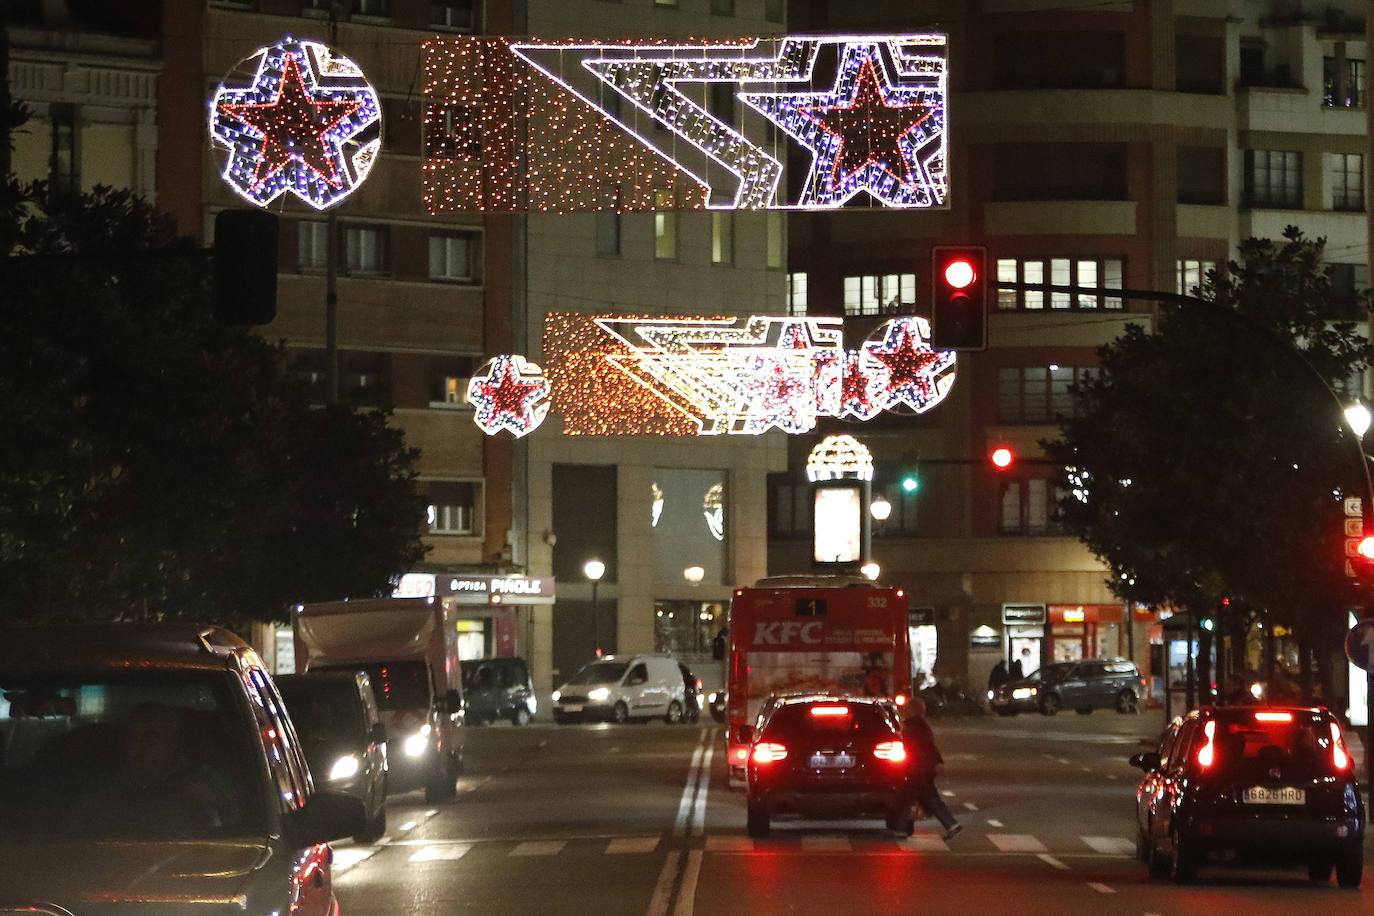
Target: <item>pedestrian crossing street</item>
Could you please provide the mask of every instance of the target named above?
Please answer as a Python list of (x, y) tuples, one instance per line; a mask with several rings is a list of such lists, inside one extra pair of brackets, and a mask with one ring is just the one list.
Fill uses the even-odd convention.
[[(807, 854), (889, 854), (901, 852), (998, 856), (1037, 856), (1056, 868), (1067, 868), (1055, 856), (1129, 858), (1134, 856), (1134, 840), (1112, 836), (1080, 836), (1052, 847), (1036, 835), (966, 829), (957, 839), (947, 842), (939, 832), (917, 831), (911, 838), (899, 838), (875, 830), (872, 836), (801, 829), (778, 829), (766, 840), (731, 834), (707, 835), (692, 844), (710, 854), (796, 853)], [(564, 855), (628, 856), (654, 854), (672, 844), (665, 834), (640, 836), (517, 840), (507, 839), (440, 840), (385, 838), (374, 845), (341, 844), (335, 848), (334, 871), (341, 873), (385, 850), (390, 864), (401, 861), (419, 868), (431, 863), (451, 863), (458, 860), (499, 857), (540, 858)]]

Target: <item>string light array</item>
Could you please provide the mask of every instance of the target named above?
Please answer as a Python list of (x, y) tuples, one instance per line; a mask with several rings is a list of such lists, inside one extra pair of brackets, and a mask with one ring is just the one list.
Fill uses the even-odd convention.
[(806, 467), (807, 479), (811, 482), (850, 479), (872, 481), (874, 466), (870, 450), (862, 442), (847, 434), (827, 436), (812, 449), (808, 456)]
[[(662, 189), (670, 190), (674, 207), (726, 209), (831, 209), (865, 191), (879, 204), (896, 207), (944, 207), (947, 198), (945, 112), (947, 79), (945, 35), (907, 35), (756, 38), (689, 42), (514, 43), (490, 38), (444, 38), (425, 43), (426, 99), (425, 199), (432, 213), (465, 210), (662, 210)], [(813, 156), (810, 169), (791, 198), (783, 178), (790, 143), (769, 136), (771, 124)], [(709, 110), (719, 84), (763, 118), (739, 118)], [(822, 61), (840, 62), (832, 79)]]
[(365, 180), (377, 158), (381, 144), (381, 107), (378, 95), (355, 63), (317, 42), (291, 40), (289, 36), (244, 60), (216, 91), (209, 106), (210, 130), (213, 143), (226, 151), (223, 178), (237, 194), (262, 208), (288, 191), (317, 210), (327, 209), (347, 197)]
[(548, 377), (518, 357), (498, 356), (469, 385), (469, 400), (478, 407), (477, 424), (490, 435), (503, 428), (522, 436), (539, 424), (550, 401), (564, 416), (564, 432), (569, 435), (758, 435), (774, 428), (793, 435), (810, 432), (822, 416), (867, 420), (883, 410), (923, 413), (938, 404), (950, 391), (956, 375), (956, 352), (930, 350), (928, 321), (908, 315), (887, 321), (856, 350), (844, 350), (840, 318), (722, 317), (661, 318), (553, 313), (546, 317), (544, 344)]

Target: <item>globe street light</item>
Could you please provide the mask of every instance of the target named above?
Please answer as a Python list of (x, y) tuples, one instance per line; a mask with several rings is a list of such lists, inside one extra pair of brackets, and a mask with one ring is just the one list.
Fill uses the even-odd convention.
[(586, 562), (584, 566), (584, 574), (591, 583), (593, 628), (594, 628), (595, 653), (598, 658), (602, 656), (601, 631), (599, 621), (598, 598), (598, 584), (605, 572), (605, 564), (597, 559), (593, 559)]
[(879, 496), (870, 505), (870, 511), (874, 519), (879, 521), (883, 521), (890, 517), (892, 510), (892, 505), (885, 497)]
[(1372, 418), (1370, 409), (1359, 400), (1346, 407), (1343, 413), (1347, 423), (1357, 436), (1362, 438), (1370, 427)]

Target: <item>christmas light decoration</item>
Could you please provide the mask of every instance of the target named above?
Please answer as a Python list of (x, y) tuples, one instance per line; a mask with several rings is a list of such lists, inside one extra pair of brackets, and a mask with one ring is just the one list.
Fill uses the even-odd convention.
[(209, 106), (209, 125), (213, 143), (226, 151), (222, 177), (237, 194), (262, 208), (289, 191), (317, 210), (328, 209), (349, 195), (365, 180), (377, 158), (381, 143), (381, 105), (377, 94), (353, 61), (316, 42), (294, 40), (288, 37), (269, 47), (262, 48), (244, 62), (218, 87)]
[(469, 380), (466, 399), (476, 408), (474, 419), (478, 426), (491, 436), (504, 428), (518, 438), (528, 434), (541, 424), (548, 411), (550, 386), (541, 369), (520, 356), (502, 355), (489, 360), (478, 374)]
[[(864, 191), (875, 203), (897, 207), (943, 207), (947, 201), (945, 111), (947, 84), (945, 35), (904, 35), (758, 38), (676, 44), (643, 42), (557, 43), (460, 38), (426, 42), (426, 123), (425, 196), (432, 213), (475, 209), (634, 210), (662, 208), (657, 191), (669, 191), (676, 207), (826, 209), (842, 205)], [(795, 198), (787, 198), (785, 172), (791, 145), (787, 136), (813, 158)], [(770, 123), (711, 109), (724, 98), (743, 103), (783, 132), (770, 136)]]
[(806, 467), (807, 479), (811, 482), (848, 479), (872, 480), (874, 467), (870, 451), (863, 443), (849, 435), (832, 435), (826, 437), (814, 447), (808, 456)]
[(469, 384), (469, 400), (478, 407), (476, 422), (488, 434), (504, 429), (523, 436), (540, 423), (551, 404), (563, 414), (565, 435), (688, 435), (761, 434), (773, 428), (791, 434), (810, 432), (821, 416), (867, 420), (883, 410), (922, 413), (934, 407), (947, 395), (955, 379), (956, 353), (931, 351), (926, 319), (906, 315), (886, 322), (857, 350), (843, 349), (842, 319), (829, 317), (673, 318), (550, 313), (546, 318), (544, 342), (547, 376), (518, 356), (497, 356)]

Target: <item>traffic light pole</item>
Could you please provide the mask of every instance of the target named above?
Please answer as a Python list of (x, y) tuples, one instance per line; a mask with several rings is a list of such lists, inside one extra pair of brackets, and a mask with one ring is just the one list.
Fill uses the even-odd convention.
[[(1143, 300), (1182, 306), (1198, 306), (1229, 319), (1234, 319), (1258, 332), (1283, 352), (1296, 358), (1332, 399), (1340, 415), (1346, 406), (1338, 394), (1310, 361), (1289, 341), (1277, 334), (1275, 330), (1244, 313), (1196, 296), (1150, 290), (1116, 289), (1070, 285), (1044, 285), (1010, 281), (994, 281), (989, 285), (996, 290), (1022, 291), (1028, 290), (1092, 296), (1101, 301), (1106, 297)], [(1364, 740), (1366, 764), (1366, 797), (1374, 787), (1374, 673), (1366, 672), (1366, 723)], [(1357, 435), (1354, 440), (1365, 485), (1365, 493), (1362, 502), (1362, 523), (1366, 525), (1374, 508), (1374, 483), (1361, 437)], [(1370, 117), (1374, 120), (1374, 107)]]

